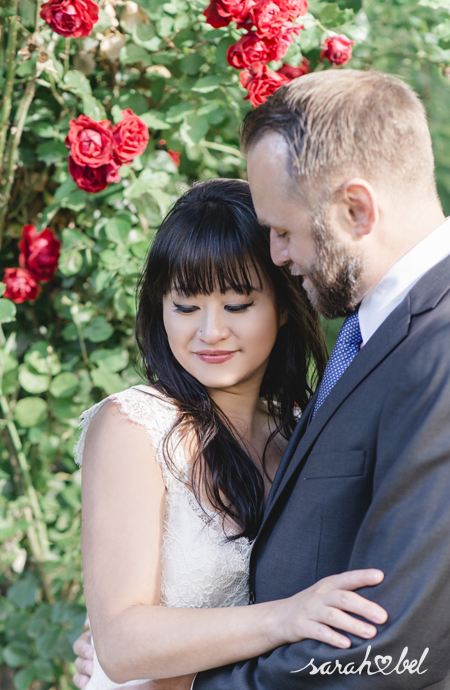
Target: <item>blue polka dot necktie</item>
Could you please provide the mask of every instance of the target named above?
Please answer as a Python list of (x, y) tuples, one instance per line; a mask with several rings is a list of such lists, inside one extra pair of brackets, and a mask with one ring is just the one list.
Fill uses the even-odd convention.
[(336, 341), (336, 343), (326, 367), (319, 391), (312, 417), (313, 418), (324, 401), (341, 376), (348, 367), (358, 352), (361, 341), (361, 334), (359, 322), (358, 311), (355, 311), (347, 317), (342, 326)]

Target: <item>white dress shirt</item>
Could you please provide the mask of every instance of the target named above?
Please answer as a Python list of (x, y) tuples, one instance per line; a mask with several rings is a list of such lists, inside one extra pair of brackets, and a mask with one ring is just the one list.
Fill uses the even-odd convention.
[(423, 275), (450, 254), (450, 216), (441, 225), (421, 241), (399, 260), (367, 294), (362, 301), (358, 311), (363, 347), (390, 314), (402, 301), (407, 294)]

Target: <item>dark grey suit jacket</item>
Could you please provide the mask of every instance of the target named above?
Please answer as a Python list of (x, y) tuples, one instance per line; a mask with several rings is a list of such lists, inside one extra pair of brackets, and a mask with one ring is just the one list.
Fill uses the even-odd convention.
[[(251, 589), (256, 603), (288, 597), (326, 576), (351, 569), (375, 567), (384, 571), (385, 579), (379, 586), (362, 589), (358, 592), (382, 605), (389, 613), (388, 623), (378, 626), (378, 635), (369, 641), (353, 636), (351, 649), (342, 650), (311, 640), (285, 645), (256, 658), (198, 674), (193, 690), (341, 690), (418, 690), (424, 688), (443, 690), (450, 688), (450, 256), (423, 277), (365, 345), (342, 376), (310, 423), (315, 395), (300, 420), (281, 463), (268, 499), (264, 520), (253, 549), (251, 563)], [(316, 668), (330, 660), (328, 671), (336, 667), (335, 660), (359, 668), (369, 644), (372, 674), (310, 674), (312, 657)], [(430, 648), (418, 671), (384, 675), (375, 664), (376, 655), (393, 657), (390, 668), (379, 658), (379, 668), (393, 669), (406, 646), (406, 658), (419, 660), (426, 648)], [(303, 672), (290, 673), (307, 666)]]

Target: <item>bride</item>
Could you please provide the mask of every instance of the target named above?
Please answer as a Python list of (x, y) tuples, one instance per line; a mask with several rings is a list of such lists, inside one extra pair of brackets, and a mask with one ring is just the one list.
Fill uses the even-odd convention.
[[(247, 182), (225, 179), (197, 183), (177, 201), (159, 229), (138, 284), (139, 301), (135, 335), (148, 382), (108, 396), (80, 416), (81, 434), (75, 448), (75, 458), (82, 468), (82, 551), (85, 599), (95, 645), (93, 671), (87, 690), (103, 690), (124, 686), (149, 690), (189, 688), (196, 672), (261, 655), (279, 646), (309, 637), (342, 648), (350, 646), (350, 639), (336, 629), (371, 639), (378, 630), (368, 622), (387, 618), (385, 610), (352, 590), (380, 583), (384, 574), (375, 569), (336, 574), (287, 599), (249, 605), (248, 575), (252, 544), (258, 532), (271, 483), (296, 422), (324, 368), (325, 358), (321, 330), (301, 287), (301, 279), (271, 262), (268, 230), (257, 223)], [(78, 687), (84, 687), (83, 676), (76, 677)]]

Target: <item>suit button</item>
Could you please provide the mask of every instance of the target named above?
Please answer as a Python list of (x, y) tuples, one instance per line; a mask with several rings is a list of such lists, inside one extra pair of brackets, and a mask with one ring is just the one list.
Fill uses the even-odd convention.
[(255, 593), (254, 591), (251, 591), (249, 597), (249, 604), (254, 604), (256, 600)]

